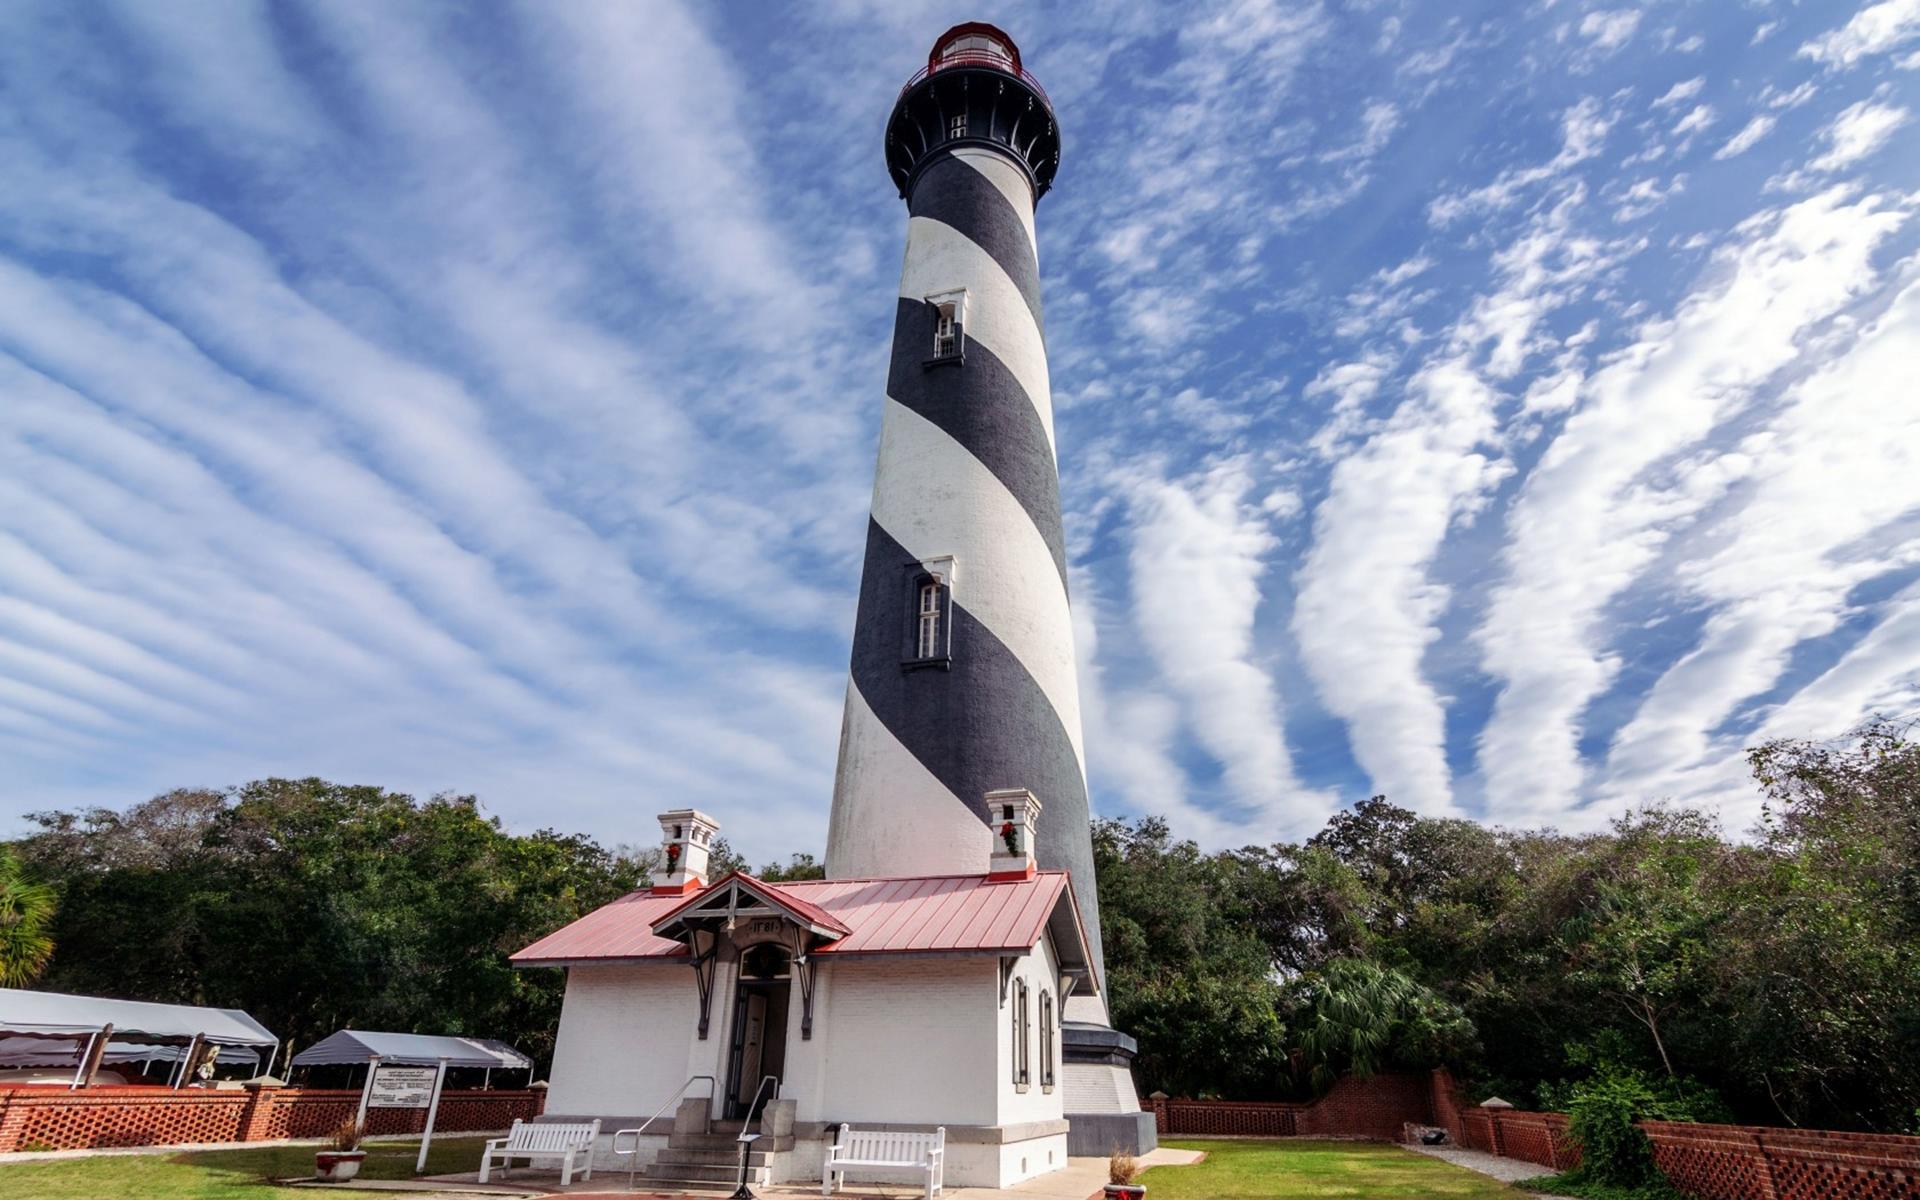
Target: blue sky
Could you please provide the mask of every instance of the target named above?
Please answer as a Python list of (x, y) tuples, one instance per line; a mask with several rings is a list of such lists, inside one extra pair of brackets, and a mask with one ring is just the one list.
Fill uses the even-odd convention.
[(1835, 736), (1868, 715), (1920, 712), (1920, 2), (1243, 0), (1222, 5), (615, 4), (111, 3), (0, 6), (0, 819), (278, 773), (476, 793), (514, 828), (555, 827), (644, 844), (661, 807), (698, 804), (757, 859), (822, 845), (905, 214), (881, 163), (881, 130), (894, 94), (948, 23), (987, 18), (1011, 32), (1058, 106), (1064, 165), (1038, 217), (1095, 805), (1103, 815), (1163, 814), (1210, 846), (1297, 837), (1373, 790), (1426, 813), (1588, 829), (1633, 802), (1665, 798), (1716, 806), (1736, 831), (1758, 814), (1741, 748), (1772, 735)]

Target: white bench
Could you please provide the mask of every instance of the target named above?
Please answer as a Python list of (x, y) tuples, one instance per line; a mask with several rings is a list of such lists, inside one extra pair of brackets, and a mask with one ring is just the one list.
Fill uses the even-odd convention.
[(885, 1168), (922, 1173), (925, 1177), (925, 1196), (929, 1200), (943, 1190), (945, 1128), (941, 1127), (931, 1133), (853, 1129), (850, 1125), (842, 1124), (836, 1139), (828, 1148), (823, 1171), (822, 1196), (830, 1196), (845, 1183), (845, 1173), (848, 1168)]
[(600, 1129), (599, 1120), (584, 1124), (554, 1123), (527, 1124), (516, 1117), (507, 1137), (488, 1140), (478, 1175), (480, 1184), (488, 1181), (491, 1167), (498, 1160), (503, 1178), (513, 1159), (558, 1159), (561, 1163), (561, 1187), (571, 1185), (576, 1155), (582, 1156), (585, 1166), (582, 1179), (592, 1179), (592, 1152)]

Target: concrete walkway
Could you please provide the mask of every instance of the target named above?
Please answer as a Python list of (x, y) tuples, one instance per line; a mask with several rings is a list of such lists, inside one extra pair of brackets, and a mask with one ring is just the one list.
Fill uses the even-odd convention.
[[(1407, 1150), (1443, 1160), (1504, 1182), (1511, 1183), (1552, 1174), (1551, 1169), (1524, 1160), (1499, 1156), (1484, 1152), (1452, 1145), (1429, 1146), (1416, 1144), (1402, 1146)], [(1554, 1193), (1536, 1193), (1550, 1197)]]
[[(1065, 1168), (1005, 1189), (948, 1187), (941, 1194), (948, 1200), (986, 1200), (1002, 1196), (1022, 1200), (1084, 1200), (1098, 1195), (1107, 1178), (1106, 1158), (1072, 1158)], [(565, 1189), (557, 1187), (557, 1175), (516, 1169), (510, 1185), (517, 1189), (539, 1184), (547, 1195), (564, 1195), (570, 1200), (676, 1200), (680, 1197), (726, 1197), (734, 1191), (733, 1185), (668, 1194), (624, 1190), (624, 1175), (599, 1172), (596, 1180), (577, 1182)], [(924, 1194), (919, 1185), (881, 1185), (852, 1183), (835, 1194), (861, 1200), (916, 1200)], [(1161, 1147), (1139, 1159), (1141, 1167), (1192, 1165), (1205, 1157), (1202, 1152)], [(817, 1181), (753, 1187), (755, 1195), (772, 1200), (819, 1196), (821, 1184)], [(448, 1188), (473, 1185), (478, 1172), (428, 1177), (420, 1184)]]

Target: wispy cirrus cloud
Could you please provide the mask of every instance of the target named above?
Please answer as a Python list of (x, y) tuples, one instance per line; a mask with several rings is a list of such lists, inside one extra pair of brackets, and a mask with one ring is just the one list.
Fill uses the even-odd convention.
[[(15, 5), (0, 16), (0, 801), (13, 813), (282, 772), (476, 791), (508, 820), (637, 838), (658, 793), (721, 811), (756, 857), (818, 845), (828, 788), (904, 216), (880, 164), (880, 120), (945, 18), (928, 5), (839, 0), (787, 15), (775, 40), (744, 5), (507, 4), (481, 24), (452, 9), (354, 5)], [(1749, 39), (1682, 9), (1540, 6), (1490, 18), (1296, 0), (1213, 0), (1178, 13), (1132, 3), (1037, 11), (995, 1), (982, 14), (1011, 31), (1055, 99), (1066, 155), (1037, 219), (1096, 808), (1164, 814), (1213, 845), (1301, 834), (1339, 804), (1379, 789), (1429, 812), (1582, 823), (1656, 792), (1744, 811), (1738, 747), (1774, 732), (1826, 734), (1914, 697), (1912, 482), (1896, 364), (1910, 356), (1916, 165), (1906, 154), (1915, 10), (1907, 0), (1769, 9)]]

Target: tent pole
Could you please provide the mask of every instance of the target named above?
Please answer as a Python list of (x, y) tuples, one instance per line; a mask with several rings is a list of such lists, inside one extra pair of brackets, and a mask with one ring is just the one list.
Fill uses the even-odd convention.
[(202, 1045), (202, 1034), (196, 1033), (189, 1042), (179, 1064), (172, 1086), (175, 1091), (186, 1084)]
[(107, 1043), (110, 1039), (114, 1028), (113, 1023), (108, 1023), (89, 1037), (86, 1049), (77, 1067), (75, 1077), (69, 1089), (74, 1090), (91, 1086), (104, 1056)]

